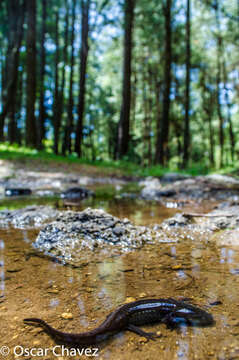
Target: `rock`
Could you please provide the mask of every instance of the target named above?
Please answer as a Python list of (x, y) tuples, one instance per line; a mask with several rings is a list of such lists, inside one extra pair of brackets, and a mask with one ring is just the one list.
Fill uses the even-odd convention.
[(55, 191), (46, 189), (44, 190), (37, 190), (33, 193), (36, 195), (40, 197), (52, 197), (57, 195), (57, 193)]
[(117, 226), (113, 228), (113, 233), (118, 236), (119, 236), (123, 235), (125, 231), (123, 227), (119, 226)]
[(48, 206), (29, 206), (23, 209), (11, 210), (4, 210), (0, 211), (0, 227), (7, 227), (11, 225), (16, 228), (26, 228), (37, 227), (42, 226), (45, 222), (50, 221), (57, 217), (59, 211)]
[[(180, 237), (199, 240), (199, 239), (216, 242), (220, 246), (239, 246), (239, 206), (227, 206), (224, 204), (223, 208), (217, 209), (209, 213), (205, 214), (205, 216), (195, 216), (185, 213), (185, 215), (179, 213), (172, 217), (166, 220), (160, 225), (161, 229), (166, 229), (170, 232), (176, 234), (180, 239)], [(192, 253), (192, 257), (198, 258), (201, 256), (200, 251), (196, 251)]]
[(62, 319), (68, 320), (72, 320), (73, 318), (73, 317), (72, 313), (62, 313), (61, 316)]
[(164, 183), (172, 183), (177, 181), (186, 179), (190, 178), (190, 175), (184, 174), (175, 173), (171, 172), (173, 173), (167, 173), (161, 176), (160, 181)]
[(186, 226), (192, 222), (192, 220), (187, 217), (183, 216), (183, 214), (179, 213), (175, 214), (172, 218), (166, 219), (163, 223), (163, 225), (171, 226), (181, 226), (185, 227)]
[(153, 177), (148, 177), (145, 179), (140, 181), (139, 184), (141, 186), (146, 187), (157, 188), (161, 188), (161, 184), (159, 178)]
[(33, 245), (38, 249), (53, 257), (58, 259), (64, 263), (79, 264), (81, 260), (89, 257), (89, 251), (98, 251), (103, 250), (116, 251), (120, 252), (142, 247), (147, 242), (151, 243), (155, 241), (166, 242), (172, 242), (161, 229), (159, 231), (143, 226), (135, 226), (127, 219), (122, 220), (107, 213), (102, 210), (88, 208), (81, 212), (68, 211), (60, 213), (56, 220), (46, 226), (42, 229)]
[(31, 189), (25, 188), (5, 188), (5, 196), (9, 196), (7, 197), (14, 196), (24, 196), (31, 195), (32, 193)]
[(175, 195), (176, 195), (176, 191), (173, 189), (166, 189), (164, 190), (158, 191), (156, 194), (157, 197), (171, 197)]
[(205, 176), (205, 179), (211, 183), (216, 184), (228, 189), (238, 189), (239, 191), (239, 180), (236, 179), (230, 176), (223, 175), (217, 174), (213, 174)]
[(162, 188), (162, 186), (158, 178), (149, 177), (139, 183), (140, 186), (144, 186), (140, 194), (143, 199), (149, 200), (153, 200), (159, 197), (157, 195)]
[(94, 192), (85, 188), (79, 187), (73, 187), (75, 188), (70, 188), (65, 191), (61, 193), (61, 198), (68, 199), (83, 199), (94, 195)]
[(199, 176), (191, 178), (187, 178), (183, 180), (178, 180), (165, 186), (161, 186), (158, 182), (151, 181), (145, 183), (145, 186), (141, 192), (141, 198), (148, 200), (161, 200), (162, 197), (172, 197), (180, 201), (181, 199), (185, 200), (189, 199), (197, 200), (201, 200), (206, 199), (215, 201), (220, 200), (232, 202), (239, 202), (239, 180), (233, 178), (228, 176), (216, 175), (203, 176)]

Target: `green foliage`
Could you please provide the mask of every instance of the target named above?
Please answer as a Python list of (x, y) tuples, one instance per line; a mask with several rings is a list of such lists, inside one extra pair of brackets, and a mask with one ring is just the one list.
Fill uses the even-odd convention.
[[(44, 82), (45, 91), (46, 129), (45, 150), (41, 151), (2, 144), (0, 148), (2, 158), (23, 159), (42, 159), (42, 161), (51, 161), (85, 164), (89, 164), (110, 169), (121, 169), (123, 173), (159, 176), (168, 171), (177, 171), (182, 165), (185, 107), (185, 26), (186, 2), (172, 2), (172, 77), (168, 163), (167, 167), (153, 166), (155, 156), (158, 122), (162, 122), (163, 96), (164, 91), (165, 23), (164, 8), (165, 2), (142, 0), (136, 2), (133, 38), (131, 83), (132, 87), (129, 153), (121, 161), (115, 162), (116, 155), (118, 127), (122, 97), (123, 30), (124, 1), (100, 0), (91, 2), (90, 17), (89, 50), (86, 83), (86, 102), (84, 112), (82, 160), (77, 159), (74, 153), (66, 157), (54, 155), (51, 150), (53, 143), (53, 115), (56, 47), (55, 14), (59, 11), (59, 49), (60, 63), (58, 67), (60, 85), (64, 68), (66, 73), (66, 81), (64, 94), (62, 124), (60, 130), (60, 142), (62, 142), (68, 117), (69, 86), (71, 43), (67, 49), (67, 59), (65, 64), (63, 57), (66, 9), (64, 0), (52, 0), (47, 6), (46, 33), (46, 74)], [(211, 1), (203, 1), (191, 0), (192, 5), (191, 38), (191, 48), (190, 149), (190, 160), (187, 171), (192, 174), (205, 173), (214, 165), (210, 162), (211, 140), (215, 159), (215, 166), (219, 168), (219, 123), (217, 107), (217, 40), (219, 35), (222, 43), (223, 51), (220, 61), (221, 74), (219, 99), (223, 118), (224, 150), (224, 159), (225, 169), (235, 169), (237, 161), (239, 125), (237, 120), (238, 116), (238, 48), (239, 41), (238, 10), (236, 1), (218, 0), (218, 19), (221, 26), (217, 26), (215, 7)], [(25, 32), (19, 60), (19, 76), (15, 119), (17, 124), (19, 144), (24, 144), (25, 138), (26, 103), (26, 39)], [(79, 79), (81, 39), (80, 26), (82, 12), (80, 6), (81, 2), (76, 2), (76, 12), (73, 97), (74, 101), (73, 112), (74, 118), (72, 143), (74, 144), (79, 98)], [(8, 43), (8, 1), (0, 2), (0, 55), (1, 83), (7, 61)], [(38, 115), (40, 91), (40, 39), (42, 20), (42, 2), (37, 0), (37, 90), (36, 115)], [(235, 138), (234, 159), (231, 159), (232, 147), (230, 133), (229, 114)], [(5, 139), (9, 139), (8, 127), (11, 119), (9, 115), (6, 120), (4, 130)], [(72, 22), (72, 0), (67, 0), (69, 7), (69, 25)], [(210, 139), (209, 120), (213, 129), (213, 138)], [(229, 98), (227, 105), (226, 92)]]

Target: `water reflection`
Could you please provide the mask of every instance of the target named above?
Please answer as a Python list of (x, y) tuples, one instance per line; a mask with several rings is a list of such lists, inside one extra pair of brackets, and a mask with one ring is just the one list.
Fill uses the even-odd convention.
[(59, 300), (57, 299), (51, 299), (50, 302), (50, 307), (57, 307), (59, 304)]
[[(177, 353), (178, 359), (182, 359), (184, 360), (188, 359), (188, 357), (189, 345), (186, 341), (180, 340), (178, 343), (178, 349)], [(183, 331), (183, 327), (182, 330), (180, 331)]]

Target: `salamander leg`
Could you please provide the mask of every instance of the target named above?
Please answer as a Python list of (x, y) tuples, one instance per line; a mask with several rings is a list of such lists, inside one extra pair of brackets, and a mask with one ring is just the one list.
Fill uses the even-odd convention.
[(175, 312), (173, 312), (175, 311), (171, 312), (162, 318), (161, 322), (166, 324), (167, 328), (168, 328), (172, 330), (178, 328), (178, 324), (175, 320), (174, 318)]
[(127, 330), (128, 330), (137, 334), (146, 338), (150, 340), (155, 340), (156, 337), (158, 337), (156, 333), (152, 332), (146, 332), (142, 330), (134, 325), (130, 324), (129, 326), (128, 324)]

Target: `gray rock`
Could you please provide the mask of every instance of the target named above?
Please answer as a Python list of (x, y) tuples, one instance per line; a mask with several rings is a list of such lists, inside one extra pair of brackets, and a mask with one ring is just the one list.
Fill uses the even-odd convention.
[(148, 177), (144, 179), (139, 182), (139, 185), (144, 187), (148, 187), (160, 189), (161, 188), (161, 184), (159, 178), (153, 177), (149, 176), (151, 177)]
[(190, 178), (190, 175), (184, 174), (172, 173), (168, 173), (163, 175), (162, 176), (160, 179), (161, 182), (166, 183), (171, 183), (177, 181), (186, 179)]
[(176, 181), (174, 183), (161, 187), (157, 187), (149, 185), (145, 186), (141, 192), (142, 198), (149, 200), (161, 200), (162, 197), (170, 197), (178, 200), (185, 199), (201, 200), (206, 199), (217, 201), (217, 200), (224, 201), (238, 201), (239, 195), (239, 181), (231, 177), (219, 175), (211, 175), (209, 176), (199, 176), (192, 178), (188, 178), (184, 180)]
[(172, 238), (166, 237), (164, 233), (144, 226), (135, 226), (127, 219), (122, 220), (107, 213), (102, 210), (88, 208), (81, 212), (75, 212), (71, 211), (61, 212), (55, 221), (45, 226), (40, 232), (33, 246), (51, 256), (55, 257), (65, 263), (77, 265), (84, 259), (89, 257), (89, 251), (110, 251), (111, 254), (116, 252), (129, 251), (133, 249), (142, 247), (146, 243), (151, 243), (156, 241), (165, 242), (170, 242), (174, 241)]
[(169, 233), (173, 233), (179, 238), (183, 236), (185, 238), (194, 239), (204, 241), (213, 241), (220, 245), (233, 245), (238, 246), (239, 242), (239, 206), (227, 206), (224, 203), (224, 207), (219, 209), (214, 210), (204, 216), (196, 216), (184, 214), (177, 214), (173, 217), (164, 221), (160, 226), (163, 230), (168, 230)]
[(205, 179), (211, 183), (219, 185), (223, 187), (223, 188), (234, 189), (239, 189), (239, 180), (236, 179), (230, 176), (223, 175), (217, 174), (213, 174), (205, 176)]
[(61, 198), (68, 199), (83, 199), (94, 195), (94, 192), (88, 189), (81, 187), (73, 187), (75, 188), (70, 188), (65, 191), (61, 193)]
[(191, 223), (191, 220), (187, 217), (180, 213), (175, 214), (172, 218), (166, 219), (163, 223), (164, 225), (171, 226), (182, 226), (184, 227)]
[(23, 209), (11, 210), (4, 210), (0, 211), (0, 227), (5, 228), (11, 225), (16, 228), (26, 228), (39, 227), (47, 222), (51, 221), (57, 217), (59, 213), (59, 211), (48, 206), (29, 206)]

